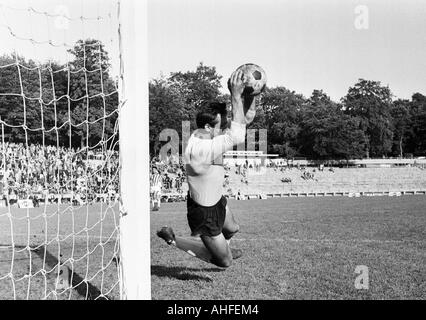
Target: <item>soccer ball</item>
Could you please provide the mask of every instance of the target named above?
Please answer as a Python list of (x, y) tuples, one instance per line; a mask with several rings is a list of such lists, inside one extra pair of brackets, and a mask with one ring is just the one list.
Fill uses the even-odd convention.
[[(243, 82), (245, 86), (243, 93), (243, 95), (256, 96), (263, 92), (266, 86), (267, 77), (265, 72), (260, 66), (251, 63), (247, 63), (237, 68), (234, 73), (239, 70), (243, 70)], [(228, 81), (228, 88), (231, 92), (230, 83), (230, 78)]]

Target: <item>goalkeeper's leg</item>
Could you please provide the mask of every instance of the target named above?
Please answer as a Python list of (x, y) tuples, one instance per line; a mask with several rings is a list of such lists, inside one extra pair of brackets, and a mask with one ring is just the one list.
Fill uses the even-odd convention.
[(201, 235), (201, 241), (193, 240), (175, 236), (172, 229), (169, 227), (164, 227), (159, 232), (158, 230), (157, 235), (165, 240), (168, 244), (173, 245), (189, 254), (202, 260), (216, 265), (217, 266), (225, 268), (229, 267), (232, 263), (232, 259), (236, 259), (241, 256), (241, 252), (237, 249), (231, 249), (222, 233), (216, 236), (211, 236)]
[(226, 207), (226, 215), (223, 227), (222, 232), (225, 238), (229, 245), (231, 239), (239, 230), (239, 226), (236, 222), (234, 217), (232, 211), (229, 210), (229, 206), (227, 204)]

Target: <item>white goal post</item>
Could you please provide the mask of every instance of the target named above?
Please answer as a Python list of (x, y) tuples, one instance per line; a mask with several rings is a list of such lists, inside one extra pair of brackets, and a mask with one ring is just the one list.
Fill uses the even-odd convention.
[(147, 67), (147, 24), (146, 1), (134, 0), (122, 0), (120, 4), (120, 31), (121, 43), (120, 48), (122, 77), (121, 82), (122, 101), (123, 105), (120, 116), (120, 147), (122, 159), (121, 182), (121, 195), (123, 200), (124, 212), (121, 218), (121, 231), (122, 281), (123, 285), (122, 298), (133, 299), (147, 299), (151, 298), (150, 277), (150, 229), (149, 200), (149, 130), (148, 126), (149, 110)]
[(151, 298), (150, 269), (149, 128), (147, 41), (147, 0), (72, 0), (15, 2), (11, 0), (0, 0), (0, 126), (0, 299), (111, 299), (146, 300)]

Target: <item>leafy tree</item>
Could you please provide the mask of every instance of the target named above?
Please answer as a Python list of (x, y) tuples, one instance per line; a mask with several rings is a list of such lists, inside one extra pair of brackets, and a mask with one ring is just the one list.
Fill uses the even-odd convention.
[(300, 117), (300, 111), (306, 100), (303, 96), (287, 89), (283, 87), (278, 87), (274, 88), (267, 88), (263, 94), (262, 99), (262, 108), (267, 125), (268, 133), (268, 152), (277, 153), (285, 157), (292, 158), (298, 154), (299, 145), (297, 143), (297, 138), (300, 131), (300, 127), (299, 123)]
[(157, 154), (161, 146), (160, 145), (159, 136), (162, 130), (167, 129), (175, 130), (179, 133), (181, 133), (182, 127), (182, 121), (186, 119), (184, 114), (185, 108), (185, 104), (184, 97), (172, 87), (169, 84), (166, 80), (162, 79), (154, 80), (149, 83), (149, 122), (150, 154)]
[[(74, 60), (69, 64), (70, 72), (70, 96), (71, 104), (70, 108), (72, 125), (71, 132), (73, 140), (77, 140), (82, 148), (87, 144), (92, 147), (97, 146), (103, 141), (108, 140), (114, 133), (115, 124), (117, 120), (118, 95), (116, 91), (116, 86), (109, 74), (110, 62), (109, 57), (102, 43), (95, 39), (88, 39), (86, 40), (79, 40), (68, 52), (74, 56)], [(109, 143), (114, 143), (114, 139)]]
[(218, 99), (221, 96), (220, 91), (221, 85), (220, 81), (222, 77), (221, 75), (217, 74), (215, 67), (205, 66), (202, 62), (197, 66), (195, 71), (179, 72), (173, 72), (167, 79), (171, 87), (176, 93), (181, 95), (185, 102), (183, 113), (184, 120), (191, 120), (193, 125), (195, 125), (195, 119), (194, 117), (203, 101), (209, 101)]
[(412, 95), (411, 107), (412, 129), (412, 134), (410, 138), (410, 143), (413, 154), (417, 155), (422, 156), (426, 155), (426, 96), (419, 93), (416, 93)]
[[(38, 143), (68, 146), (84, 146), (87, 142), (90, 147), (99, 146), (101, 141), (107, 140), (114, 134), (114, 130), (117, 119), (118, 96), (114, 83), (109, 74), (109, 57), (102, 44), (96, 40), (90, 39), (85, 41), (79, 40), (69, 52), (75, 58), (66, 66), (53, 61), (42, 64), (17, 56), (18, 65), (14, 56), (3, 55), (0, 59), (0, 92), (0, 114), (6, 123), (5, 134), (14, 141), (19, 142)], [(117, 139), (110, 139), (109, 144), (113, 143)]]
[(393, 142), (392, 153), (401, 157), (403, 157), (406, 143), (409, 137), (411, 129), (411, 115), (410, 113), (411, 105), (409, 100), (404, 100), (398, 99), (392, 103), (390, 112), (392, 117), (393, 137)]
[(347, 115), (342, 111), (341, 106), (335, 103), (321, 90), (314, 90), (314, 92), (303, 110), (303, 114), (301, 124), (301, 129), (299, 137), (299, 143), (301, 146), (301, 152), (306, 156), (312, 159), (349, 159), (362, 157), (365, 140), (362, 130), (359, 127), (359, 119), (354, 118)]
[[(3, 66), (0, 70), (0, 115), (3, 121), (4, 121), (8, 124), (4, 126), (5, 130), (6, 140), (10, 137), (14, 137), (17, 139), (24, 139), (22, 129), (18, 127), (23, 125), (24, 121), (23, 114), (23, 100), (21, 96), (21, 83), (19, 77), (19, 69), (16, 64), (15, 57), (7, 55), (0, 56), (0, 65)], [(25, 59), (19, 57), (20, 63)]]
[(381, 86), (380, 82), (361, 79), (353, 86), (349, 88), (347, 95), (342, 100), (343, 104), (347, 114), (355, 117), (359, 117), (361, 128), (364, 132), (366, 139), (366, 156), (380, 157), (385, 156), (391, 152), (393, 139), (392, 124), (392, 120), (390, 112), (392, 101), (392, 95), (389, 87)]
[(206, 66), (201, 62), (197, 67), (195, 71), (179, 72), (173, 72), (168, 77), (152, 80), (149, 84), (150, 132), (150, 153), (157, 154), (161, 146), (159, 139), (159, 135), (161, 131), (167, 128), (178, 131), (181, 139), (182, 121), (190, 121), (191, 128), (195, 128), (195, 116), (204, 101), (219, 100), (226, 101), (228, 95), (224, 95), (220, 93), (221, 84), (220, 81), (222, 77), (217, 73), (215, 67)]
[(6, 140), (12, 139), (21, 142), (26, 141), (29, 143), (41, 143), (43, 139), (43, 134), (41, 130), (43, 126), (43, 120), (49, 116), (45, 114), (45, 103), (43, 97), (45, 93), (45, 79), (42, 73), (43, 67), (38, 65), (33, 61), (19, 56), (15, 58), (14, 56), (5, 55), (0, 58), (0, 65), (6, 66), (0, 69), (0, 107), (0, 113), (2, 120), (6, 122), (5, 130)]

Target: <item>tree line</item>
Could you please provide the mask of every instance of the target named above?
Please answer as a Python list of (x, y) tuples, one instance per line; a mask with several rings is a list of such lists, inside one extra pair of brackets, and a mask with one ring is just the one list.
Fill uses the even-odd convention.
[[(304, 157), (311, 159), (348, 159), (374, 157), (420, 156), (426, 154), (426, 96), (418, 92), (413, 94), (410, 100), (395, 98), (388, 86), (384, 86), (378, 81), (359, 79), (338, 102), (333, 101), (322, 89), (314, 90), (309, 98), (282, 86), (268, 87), (258, 101), (258, 114), (249, 128), (267, 130), (267, 151), (287, 158)], [(102, 144), (115, 145), (118, 140), (118, 102), (117, 82), (110, 73), (110, 58), (102, 43), (95, 39), (78, 40), (68, 51), (71, 60), (65, 64), (52, 61), (41, 64), (21, 56), (9, 55), (0, 56), (0, 116), (4, 126), (3, 140), (7, 141), (78, 147), (88, 146), (95, 148)], [(195, 115), (205, 101), (218, 100), (230, 103), (230, 95), (221, 93), (221, 77), (214, 67), (200, 63), (193, 71), (177, 72), (149, 81), (149, 139), (151, 155), (157, 155), (164, 142), (159, 139), (160, 132), (166, 128), (175, 130), (181, 135), (183, 121), (191, 121), (191, 130), (195, 130)]]
[(102, 43), (96, 39), (78, 40), (73, 47), (68, 50), (68, 54), (72, 59), (66, 63), (51, 61), (40, 64), (30, 59), (12, 54), (0, 56), (0, 119), (5, 123), (3, 139), (7, 142), (19, 142), (70, 147), (82, 147), (86, 146), (95, 148), (105, 144), (109, 147), (116, 144), (118, 137), (116, 127), (118, 116), (117, 112), (118, 100), (117, 84), (110, 74), (110, 59)]
[[(378, 81), (359, 79), (338, 102), (332, 101), (328, 95), (321, 89), (314, 90), (309, 98), (282, 86), (268, 87), (258, 101), (258, 114), (249, 128), (267, 129), (267, 153), (274, 153), (286, 158), (304, 157), (310, 159), (324, 160), (331, 159), (352, 159), (386, 157), (408, 157), (426, 155), (426, 96), (420, 93), (414, 93), (410, 100), (395, 98), (389, 87), (383, 85)], [(194, 117), (203, 101), (218, 100), (229, 103), (229, 95), (220, 93), (222, 76), (217, 73), (215, 67), (200, 63), (194, 71), (180, 72), (172, 72), (169, 76), (151, 80), (149, 84), (150, 144), (151, 155), (157, 155), (160, 149), (166, 142), (160, 141), (159, 134), (165, 128), (173, 129), (182, 134), (182, 121), (191, 121), (191, 130), (196, 129)]]

